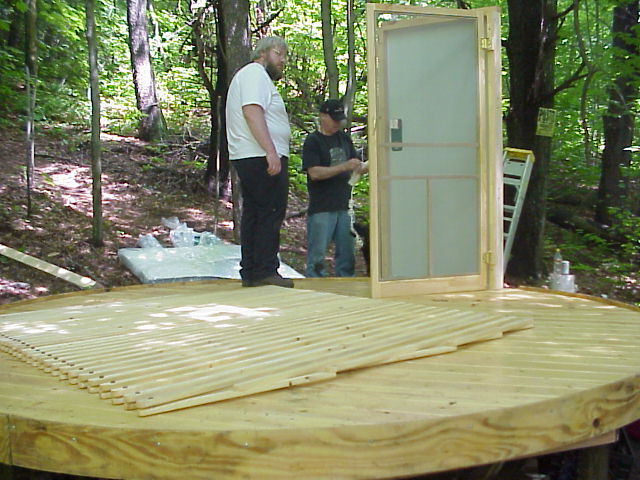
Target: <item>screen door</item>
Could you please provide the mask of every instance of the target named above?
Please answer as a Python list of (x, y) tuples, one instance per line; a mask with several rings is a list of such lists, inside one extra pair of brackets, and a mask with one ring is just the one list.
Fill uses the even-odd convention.
[(372, 230), (375, 238), (372, 259), (372, 291), (375, 296), (388, 296), (414, 293), (486, 289), (489, 285), (487, 273), (489, 209), (494, 202), (488, 201), (488, 180), (491, 176), (486, 141), (487, 130), (486, 65), (486, 14), (477, 11), (390, 6), (375, 4), (370, 11), (370, 28), (374, 28), (373, 51), (374, 85), (370, 87), (370, 113), (373, 99), (375, 119), (370, 156), (372, 163)]

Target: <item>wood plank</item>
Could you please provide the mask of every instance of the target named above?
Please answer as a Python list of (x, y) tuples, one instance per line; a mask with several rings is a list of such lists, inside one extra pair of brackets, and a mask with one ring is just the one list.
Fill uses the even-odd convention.
[(63, 268), (44, 261), (11, 248), (0, 243), (0, 254), (19, 262), (37, 269), (73, 284), (81, 288), (92, 288), (96, 286), (97, 282), (87, 277), (79, 275)]
[(11, 451), (10, 430), (9, 417), (5, 413), (0, 416), (0, 464), (4, 464), (9, 465), (12, 463), (11, 458)]
[[(81, 438), (68, 424), (44, 425), (39, 422), (16, 420), (17, 461), (23, 464), (41, 464), (54, 471), (64, 464), (69, 473), (84, 475), (100, 470), (107, 477), (124, 478), (138, 478), (151, 471), (162, 472), (163, 479), (183, 478), (187, 470), (191, 479), (248, 477), (275, 478), (325, 478), (329, 476), (362, 477), (377, 477), (381, 471), (401, 471), (406, 475), (417, 474), (421, 471), (443, 471), (463, 465), (480, 464), (527, 454), (537, 445), (561, 445), (568, 439), (585, 438), (598, 435), (599, 427), (583, 424), (582, 418), (595, 407), (603, 414), (613, 408), (618, 409), (623, 405), (611, 397), (612, 390), (605, 388), (593, 392), (586, 401), (567, 402), (558, 412), (547, 402), (530, 406), (530, 416), (509, 415), (508, 419), (498, 412), (481, 421), (473, 417), (452, 417), (436, 422), (417, 422), (304, 431), (304, 441), (299, 431), (277, 431), (278, 439), (249, 431), (209, 431), (189, 432), (191, 441), (184, 443), (180, 432), (172, 431), (156, 432), (85, 427)], [(42, 449), (30, 448), (37, 443)]]

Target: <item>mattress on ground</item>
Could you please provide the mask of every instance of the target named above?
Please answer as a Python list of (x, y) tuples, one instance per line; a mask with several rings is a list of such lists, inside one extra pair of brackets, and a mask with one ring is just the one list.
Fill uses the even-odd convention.
[[(240, 246), (232, 244), (218, 244), (207, 246), (197, 246), (173, 248), (125, 248), (118, 251), (119, 260), (143, 283), (155, 283), (197, 280), (212, 278), (221, 278), (240, 279)], [(290, 278), (304, 278), (298, 272), (289, 266), (282, 263), (278, 272), (283, 276)]]

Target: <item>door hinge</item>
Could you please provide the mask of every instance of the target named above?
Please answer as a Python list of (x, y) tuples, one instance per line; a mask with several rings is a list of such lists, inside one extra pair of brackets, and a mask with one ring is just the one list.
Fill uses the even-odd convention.
[(481, 48), (485, 50), (489, 50), (490, 51), (494, 49), (493, 47), (493, 43), (490, 37), (482, 37), (481, 40)]
[(484, 253), (483, 252), (482, 259), (485, 264), (492, 265), (495, 263), (495, 259), (494, 252), (490, 251)]
[(484, 25), (482, 36), (480, 42), (481, 48), (486, 50), (493, 51), (496, 47), (494, 43), (496, 39), (495, 36), (494, 27), (489, 16), (485, 14), (482, 19), (483, 27)]

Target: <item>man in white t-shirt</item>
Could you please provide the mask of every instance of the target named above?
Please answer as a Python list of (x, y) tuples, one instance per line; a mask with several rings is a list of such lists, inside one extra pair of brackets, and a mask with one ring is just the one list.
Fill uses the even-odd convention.
[(226, 124), (230, 159), (238, 174), (242, 190), (243, 203), (241, 225), (241, 269), (242, 285), (248, 287), (271, 285), (293, 288), (293, 281), (278, 275), (280, 239), (280, 229), (285, 217), (288, 194), (288, 169), (289, 143), (291, 134), (287, 112), (284, 103), (273, 82), (281, 78), (287, 55), (287, 46), (284, 40), (278, 37), (265, 37), (258, 42), (252, 54), (252, 62), (240, 69), (232, 79), (228, 93), (226, 107)]

